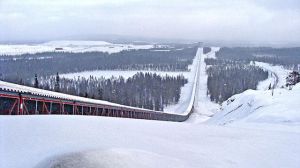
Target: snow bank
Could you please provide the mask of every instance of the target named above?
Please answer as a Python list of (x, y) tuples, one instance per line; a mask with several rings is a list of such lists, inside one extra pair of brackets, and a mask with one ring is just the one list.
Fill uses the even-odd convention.
[[(270, 131), (253, 129), (245, 129), (207, 125), (203, 124), (192, 124), (128, 119), (119, 118), (81, 116), (68, 116), (58, 115), (59, 116), (0, 116), (0, 168), (27, 168), (56, 167), (54, 165), (76, 168), (77, 167), (93, 168), (98, 167), (121, 168), (136, 168), (145, 167), (149, 168), (166, 167), (186, 167), (190, 168), (209, 167), (221, 167), (266, 168), (281, 167), (298, 168), (300, 164), (299, 156), (300, 154), (300, 129), (299, 125), (295, 131)], [(284, 128), (290, 130), (288, 126)]]
[(272, 97), (272, 90), (262, 91), (261, 90), (257, 91), (252, 90), (248, 90), (240, 94), (235, 95), (230, 98), (222, 104), (222, 111), (214, 115), (208, 122), (209, 123), (219, 124), (223, 125), (231, 123), (243, 123), (247, 122), (254, 123), (267, 123), (292, 124), (296, 124), (300, 123), (300, 112), (299, 114), (300, 105), (299, 101), (300, 97), (300, 83), (291, 90), (283, 89), (279, 88), (274, 90), (274, 94)]

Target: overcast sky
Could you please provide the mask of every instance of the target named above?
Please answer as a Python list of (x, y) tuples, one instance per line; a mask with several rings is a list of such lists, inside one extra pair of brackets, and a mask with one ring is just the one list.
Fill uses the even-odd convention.
[(136, 36), (162, 38), (177, 38), (203, 40), (255, 41), (275, 41), (300, 42), (300, 0), (150, 0), (60, 0), (0, 0), (0, 41), (42, 39), (48, 39), (59, 38), (76, 35), (107, 34), (132, 35)]

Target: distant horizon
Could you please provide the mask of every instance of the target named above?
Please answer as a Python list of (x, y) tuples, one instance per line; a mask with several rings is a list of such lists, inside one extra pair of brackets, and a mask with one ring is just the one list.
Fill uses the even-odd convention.
[[(92, 38), (83, 38), (85, 37), (79, 38), (75, 38), (71, 37), (65, 38), (41, 39), (34, 39), (20, 40), (0, 41), (0, 45), (7, 44), (13, 45), (14, 44), (36, 44), (43, 43), (51, 41), (104, 41), (114, 43), (131, 43), (138, 42), (153, 43), (151, 44), (158, 43), (162, 43), (160, 44), (167, 43), (191, 43), (202, 42), (207, 45), (213, 46), (230, 47), (300, 47), (300, 42), (278, 41), (269, 42), (267, 41), (245, 41), (247, 40), (241, 41), (219, 40), (209, 41), (211, 40), (206, 40), (184, 39), (162, 39), (158, 38), (138, 37), (129, 36), (115, 35), (100, 35), (100, 37), (95, 36)], [(101, 38), (102, 36), (106, 36), (105, 38)]]
[(266, 1), (260, 0), (217, 0), (213, 1), (207, 0), (166, 0), (162, 1), (156, 0), (151, 1), (141, 0), (84, 0), (86, 1), (78, 0), (28, 0), (24, 1), (14, 0), (0, 0), (0, 41), (4, 42), (29, 41), (42, 41), (66, 39), (76, 37), (91, 39), (95, 35), (112, 35), (136, 37), (140, 37), (143, 39), (163, 39), (160, 41), (182, 41), (201, 41), (235, 43), (259, 43), (263, 44), (282, 43), (283, 45), (300, 43), (300, 0), (285, 0), (287, 1), (273, 0)]

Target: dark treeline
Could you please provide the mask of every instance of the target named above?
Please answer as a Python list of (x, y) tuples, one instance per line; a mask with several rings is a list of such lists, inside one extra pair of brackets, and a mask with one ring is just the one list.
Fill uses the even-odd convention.
[(250, 63), (252, 61), (257, 61), (269, 63), (275, 65), (282, 65), (290, 69), (299, 70), (300, 60), (300, 47), (294, 48), (281, 48), (259, 47), (240, 47), (230, 48), (224, 47), (219, 50), (216, 54), (217, 59), (206, 59), (206, 64), (211, 66), (207, 69), (208, 77), (208, 93), (213, 101), (220, 103), (227, 99), (231, 96), (242, 92), (248, 89), (256, 89), (258, 82), (267, 78), (268, 77), (268, 73), (261, 69)]
[(299, 70), (298, 68), (300, 64), (300, 47), (290, 48), (281, 48), (259, 47), (243, 47), (229, 48), (225, 47), (220, 49), (220, 50), (216, 55), (218, 58), (223, 59), (235, 60), (248, 62), (253, 61), (257, 61), (269, 63), (275, 65), (282, 65), (289, 69), (292, 69), (297, 68), (297, 70)]
[(210, 52), (211, 52), (211, 47), (203, 47), (203, 53), (206, 54)]
[(238, 48), (221, 48), (216, 54), (217, 59), (205, 59), (206, 65), (210, 65), (207, 70), (208, 78), (208, 93), (206, 93), (210, 95), (211, 100), (216, 102), (221, 103), (226, 100), (233, 95), (240, 93), (248, 89), (256, 89), (258, 83), (268, 77), (268, 72), (267, 72), (260, 68), (250, 64), (251, 61), (258, 61), (258, 58), (262, 58), (261, 55), (268, 56), (270, 55), (270, 52), (266, 53), (272, 48)]
[(85, 97), (109, 101), (125, 105), (150, 109), (154, 110), (158, 110), (162, 111), (164, 106), (176, 103), (179, 101), (181, 89), (182, 86), (187, 83), (187, 79), (182, 76), (173, 77), (169, 76), (164, 76), (162, 77), (158, 75), (150, 73), (138, 73), (131, 77), (125, 80), (123, 77), (106, 79), (104, 78), (96, 78), (92, 76), (89, 78), (67, 79), (63, 78), (59, 79), (59, 76), (53, 76), (41, 79), (40, 80), (38, 87), (43, 89), (50, 90), (55, 90), (64, 93)]
[(122, 52), (110, 54), (101, 52), (75, 53), (59, 52), (52, 52), (32, 54), (26, 54), (19, 56), (1, 56), (0, 65), (0, 80), (4, 80), (16, 83), (24, 83), (28, 84), (32, 82), (36, 72), (41, 76), (46, 76), (55, 75), (56, 72), (63, 73), (78, 72), (90, 70), (149, 70), (172, 71), (188, 71), (188, 65), (191, 64), (197, 50), (196, 46), (191, 48), (185, 48), (180, 50), (172, 49), (169, 51), (155, 51), (155, 49), (122, 51)]
[[(210, 96), (211, 100), (220, 103), (226, 100), (233, 95), (240, 93), (248, 89), (256, 89), (258, 82), (267, 78), (269, 73), (265, 71), (258, 67), (247, 64), (237, 61), (223, 61), (219, 60), (214, 62), (214, 64), (207, 69), (208, 79), (207, 85), (208, 87), (208, 93)], [(206, 62), (209, 66), (208, 62), (212, 62), (211, 60), (207, 60)]]

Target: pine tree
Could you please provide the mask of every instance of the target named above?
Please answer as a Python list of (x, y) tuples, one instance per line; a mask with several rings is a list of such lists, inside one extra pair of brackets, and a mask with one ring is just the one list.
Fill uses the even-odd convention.
[(39, 84), (37, 74), (35, 74), (34, 85), (35, 88), (39, 88)]
[(103, 98), (103, 90), (104, 89), (100, 88), (98, 90), (98, 99), (102, 100)]
[(61, 91), (60, 90), (60, 78), (58, 73), (57, 71), (55, 82), (54, 90), (57, 92)]

